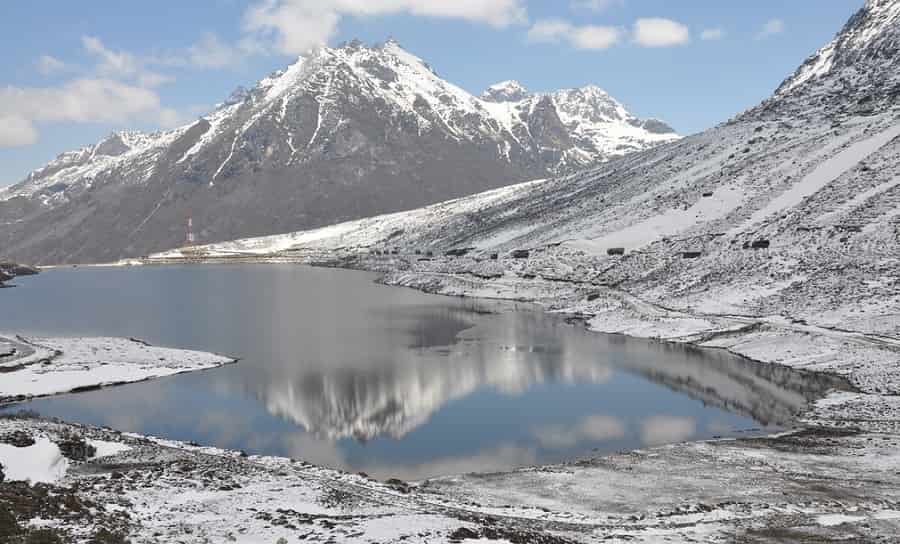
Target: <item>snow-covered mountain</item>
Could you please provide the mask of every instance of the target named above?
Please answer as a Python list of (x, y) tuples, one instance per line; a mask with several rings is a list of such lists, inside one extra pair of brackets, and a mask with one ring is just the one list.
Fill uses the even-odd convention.
[(507, 84), (491, 87), (481, 99), (440, 78), (427, 63), (390, 41), (371, 48), (355, 41), (338, 48), (321, 48), (246, 90), (241, 87), (211, 113), (191, 125), (155, 134), (116, 132), (96, 145), (65, 153), (18, 184), (0, 192), (0, 221), (8, 226), (0, 236), (0, 245), (9, 256), (43, 263), (106, 260), (179, 246), (184, 240), (187, 216), (192, 215), (199, 240), (210, 241), (287, 231), (419, 206), (516, 182), (571, 171), (679, 137), (660, 121), (638, 119), (596, 86), (541, 95)]
[[(660, 328), (674, 311), (682, 316), (783, 316), (823, 326), (900, 336), (900, 23), (900, 0), (869, 0), (830, 44), (815, 54), (764, 103), (711, 130), (606, 163), (580, 173), (516, 185), (407, 212), (340, 224), (312, 231), (214, 245), (192, 255), (283, 258), (332, 262), (387, 271), (386, 281), (444, 293), (545, 300), (596, 316), (610, 305), (649, 312)], [(514, 84), (492, 88), (489, 95), (523, 97)], [(604, 297), (578, 298), (607, 286), (615, 289)], [(421, 260), (415, 252), (436, 256)], [(179, 257), (178, 251), (160, 257)]]

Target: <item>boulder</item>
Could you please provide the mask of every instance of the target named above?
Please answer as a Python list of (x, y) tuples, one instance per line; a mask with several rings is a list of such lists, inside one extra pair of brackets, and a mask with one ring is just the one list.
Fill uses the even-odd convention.
[(463, 527), (456, 530), (449, 535), (449, 540), (452, 542), (462, 542), (468, 540), (475, 540), (480, 539), (480, 534), (473, 530), (468, 528)]
[(74, 461), (85, 461), (96, 454), (96, 448), (85, 441), (82, 437), (73, 436), (65, 438), (57, 443), (58, 446), (63, 456)]
[(752, 242), (745, 242), (742, 247), (745, 249), (766, 249), (770, 247), (770, 240), (761, 239), (760, 240), (756, 240)]
[(702, 252), (698, 251), (684, 251), (686, 252), (682, 252), (682, 255), (683, 259), (694, 259), (699, 258), (702, 256)]
[(38, 269), (31, 266), (9, 262), (0, 262), (0, 271), (11, 276), (24, 276), (35, 275), (39, 273)]
[(607, 254), (610, 256), (620, 256), (625, 254), (625, 248), (619, 247), (613, 247), (615, 248), (611, 248), (607, 249)]
[(409, 484), (401, 480), (394, 478), (386, 480), (385, 484), (389, 487), (404, 494), (409, 494), (413, 488)]
[(456, 248), (445, 252), (445, 256), (452, 257), (460, 257), (465, 255), (475, 248)]
[(517, 259), (526, 259), (530, 257), (530, 251), (528, 250), (515, 250), (511, 252), (511, 254), (512, 258)]
[(0, 436), (0, 443), (11, 445), (18, 448), (22, 448), (29, 447), (35, 444), (34, 438), (28, 433), (24, 431), (18, 430)]

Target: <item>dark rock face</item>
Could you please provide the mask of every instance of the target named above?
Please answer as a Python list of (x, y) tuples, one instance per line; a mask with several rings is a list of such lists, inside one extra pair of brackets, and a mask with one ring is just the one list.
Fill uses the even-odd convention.
[(649, 119), (645, 120), (634, 120), (631, 124), (644, 129), (653, 134), (664, 134), (673, 133), (674, 129), (664, 122), (657, 119)]
[(525, 259), (529, 258), (530, 254), (530, 250), (515, 250), (511, 252), (511, 254), (512, 258), (517, 259)]
[[(240, 89), (204, 119), (173, 131), (154, 134), (115, 132), (97, 145), (64, 154), (0, 195), (0, 246), (7, 258), (39, 264), (102, 262), (148, 254), (184, 245), (188, 215), (192, 217), (198, 243), (204, 243), (302, 230), (373, 215), (414, 208), (603, 161), (615, 150), (619, 153), (650, 147), (661, 140), (649, 129), (623, 146), (597, 144), (608, 132), (597, 129), (576, 139), (573, 135), (592, 123), (638, 122), (610, 97), (598, 90), (561, 92), (551, 95), (532, 95), (511, 85), (499, 90), (494, 100), (524, 100), (510, 112), (467, 94), (438, 78), (427, 65), (390, 42), (370, 49), (354, 42), (341, 49), (323, 49), (260, 81), (252, 90)], [(426, 79), (434, 90), (424, 97), (419, 82)]]
[(558, 162), (562, 157), (562, 151), (573, 148), (571, 139), (565, 126), (560, 119), (554, 103), (548, 95), (540, 99), (534, 108), (529, 124), (530, 131), (535, 140), (542, 149), (541, 160), (549, 163)]

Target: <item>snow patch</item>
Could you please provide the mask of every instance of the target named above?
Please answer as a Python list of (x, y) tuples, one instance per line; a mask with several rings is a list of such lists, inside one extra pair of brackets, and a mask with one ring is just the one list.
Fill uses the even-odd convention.
[(0, 444), (0, 462), (3, 466), (6, 481), (27, 481), (33, 484), (38, 483), (55, 483), (64, 477), (68, 468), (68, 460), (62, 455), (58, 446), (46, 437), (38, 437), (32, 446), (21, 448), (6, 444)]

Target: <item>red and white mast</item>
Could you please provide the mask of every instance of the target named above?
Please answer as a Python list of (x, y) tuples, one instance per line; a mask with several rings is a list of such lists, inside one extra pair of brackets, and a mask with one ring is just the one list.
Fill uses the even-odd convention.
[(193, 224), (192, 217), (193, 216), (189, 215), (187, 221), (186, 245), (190, 246), (195, 244), (196, 240), (195, 235), (193, 231)]

